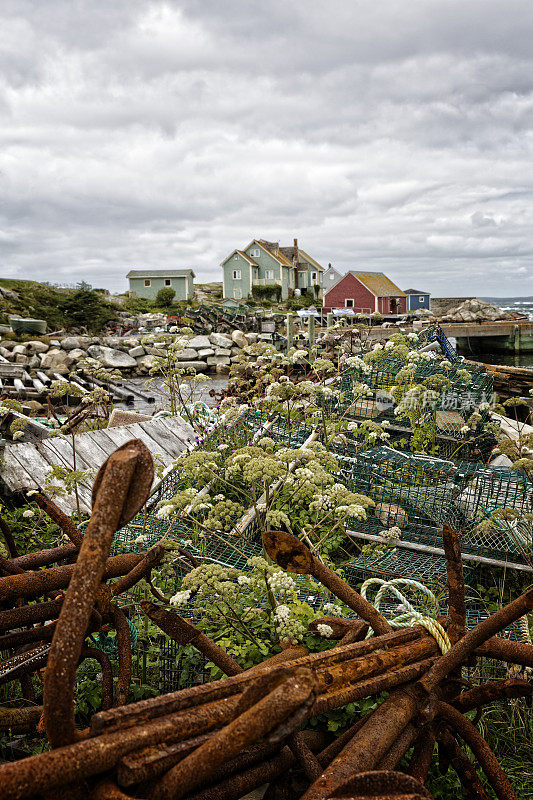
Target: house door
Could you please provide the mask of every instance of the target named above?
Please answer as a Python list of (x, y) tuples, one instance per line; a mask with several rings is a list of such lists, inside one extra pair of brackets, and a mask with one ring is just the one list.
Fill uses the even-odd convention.
[(395, 298), (391, 298), (390, 303), (390, 313), (392, 314), (396, 314), (398, 310), (399, 306), (399, 301)]

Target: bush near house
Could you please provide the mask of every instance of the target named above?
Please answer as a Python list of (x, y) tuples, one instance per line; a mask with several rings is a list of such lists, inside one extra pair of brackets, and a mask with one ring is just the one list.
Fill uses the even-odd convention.
[(263, 300), (280, 301), (282, 292), (282, 287), (276, 284), (260, 286), (253, 286), (252, 292), (253, 298), (260, 301)]

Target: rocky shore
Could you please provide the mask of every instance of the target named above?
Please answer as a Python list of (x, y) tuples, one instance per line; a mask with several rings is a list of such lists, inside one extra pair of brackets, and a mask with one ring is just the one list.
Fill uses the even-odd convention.
[[(29, 372), (39, 370), (47, 374), (65, 375), (76, 370), (77, 365), (89, 359), (111, 369), (118, 369), (126, 376), (147, 376), (156, 357), (164, 353), (164, 344), (157, 343), (157, 334), (153, 334), (154, 343), (142, 345), (143, 336), (114, 337), (68, 336), (38, 339), (19, 343), (5, 339), (0, 342), (0, 355), (5, 361), (23, 366)], [(198, 372), (208, 372), (227, 375), (241, 348), (257, 341), (257, 334), (235, 330), (230, 334), (214, 333), (189, 337), (178, 357), (184, 368), (191, 367)]]

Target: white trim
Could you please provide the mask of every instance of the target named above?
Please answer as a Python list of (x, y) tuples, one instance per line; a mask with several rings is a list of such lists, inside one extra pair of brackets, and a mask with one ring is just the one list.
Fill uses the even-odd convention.
[(223, 262), (222, 266), (223, 272), (223, 299), (227, 297), (226, 290), (225, 268), (225, 264)]
[(185, 300), (188, 300), (189, 298), (189, 288), (188, 277), (186, 277), (185, 280)]
[(144, 278), (144, 288), (151, 288), (151, 279)]
[(242, 280), (242, 269), (234, 269), (232, 272), (232, 280)]
[[(348, 308), (354, 308), (354, 298), (345, 298), (345, 307)], [(351, 305), (348, 305), (348, 302), (351, 302)]]

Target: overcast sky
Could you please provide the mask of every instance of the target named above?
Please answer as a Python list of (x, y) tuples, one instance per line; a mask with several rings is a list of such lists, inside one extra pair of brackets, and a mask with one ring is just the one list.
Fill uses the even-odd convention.
[(114, 290), (126, 289), (125, 273), (131, 268), (194, 268), (198, 280), (221, 280), (220, 261), (256, 236), (291, 244), (293, 237), (324, 266), (330, 261), (339, 269), (385, 270), (402, 288), (424, 289), (443, 296), (533, 294), (533, 2), (529, 0), (326, 0), (0, 0), (0, 275), (73, 284), (81, 280)]

